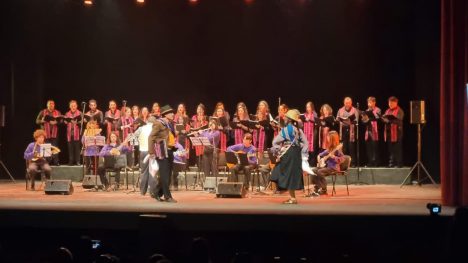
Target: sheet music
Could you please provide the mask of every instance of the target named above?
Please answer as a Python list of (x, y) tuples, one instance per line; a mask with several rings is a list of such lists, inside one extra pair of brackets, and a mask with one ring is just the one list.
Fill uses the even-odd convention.
[(203, 145), (199, 138), (200, 137), (189, 137), (190, 140), (193, 146), (201, 146)]
[(103, 136), (85, 136), (85, 145), (86, 147), (93, 146), (104, 146), (105, 144), (105, 137)]
[(42, 144), (40, 145), (40, 149), (39, 156), (42, 157), (51, 157), (52, 155), (52, 150), (51, 146), (53, 146), (50, 144)]
[(201, 145), (208, 146), (212, 146), (212, 145), (208, 138), (206, 137), (197, 137), (199, 138), (201, 143), (203, 144)]

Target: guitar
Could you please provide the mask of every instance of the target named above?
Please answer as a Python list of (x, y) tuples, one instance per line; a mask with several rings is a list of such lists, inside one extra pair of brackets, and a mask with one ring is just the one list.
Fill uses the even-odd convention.
[[(37, 147), (40, 147), (40, 145), (36, 143), (33, 148), (34, 156), (30, 161), (35, 162), (41, 159), (44, 159), (43, 154), (45, 153), (41, 153), (36, 151)], [(52, 145), (51, 146), (51, 155), (56, 155), (60, 153), (62, 151), (59, 148)]]
[(132, 133), (127, 136), (127, 137), (119, 146), (110, 150), (110, 154), (114, 156), (116, 156), (121, 155), (121, 151), (124, 146), (126, 146), (126, 145), (129, 141), (134, 139), (135, 137), (136, 136)]
[(342, 149), (343, 145), (344, 144), (339, 144), (335, 149), (326, 155), (322, 157), (318, 156), (318, 160), (317, 167), (321, 168), (325, 168), (326, 166), (326, 161), (336, 153), (337, 151)]
[[(238, 152), (234, 152), (235, 156), (236, 156), (237, 160), (238, 163), (226, 163), (226, 165), (229, 169), (233, 168), (233, 167), (241, 162), (239, 156), (239, 154), (246, 154), (244, 151), (236, 151)], [(256, 156), (256, 155), (255, 151), (254, 153), (247, 153), (247, 160), (248, 158), (249, 160), (251, 156), (252, 157)]]

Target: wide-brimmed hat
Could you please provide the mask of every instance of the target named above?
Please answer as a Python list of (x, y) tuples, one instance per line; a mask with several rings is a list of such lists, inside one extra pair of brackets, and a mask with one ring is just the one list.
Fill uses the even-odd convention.
[(165, 115), (170, 113), (174, 113), (174, 111), (172, 107), (168, 105), (164, 105), (166, 106), (161, 107), (161, 116), (165, 116)]
[(299, 121), (300, 112), (296, 109), (290, 109), (292, 110), (288, 110), (286, 114), (286, 117), (292, 120), (297, 122), (298, 121)]

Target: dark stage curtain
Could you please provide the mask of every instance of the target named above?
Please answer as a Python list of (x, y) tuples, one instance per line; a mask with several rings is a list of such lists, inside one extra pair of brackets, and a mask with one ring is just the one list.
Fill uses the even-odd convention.
[(441, 0), (441, 53), (440, 94), (440, 159), (442, 194), (442, 200), (445, 205), (460, 206), (464, 206), (468, 205), (468, 107), (467, 103), (468, 63), (468, 0)]

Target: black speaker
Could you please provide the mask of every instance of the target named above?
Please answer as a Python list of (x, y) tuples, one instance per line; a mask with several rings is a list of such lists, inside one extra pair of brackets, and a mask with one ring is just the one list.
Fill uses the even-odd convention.
[(85, 175), (85, 176), (82, 183), (82, 187), (85, 189), (99, 188), (103, 188), (103, 185), (98, 175)]
[[(216, 188), (216, 185), (222, 182), (227, 182), (227, 177), (206, 177), (204, 183), (203, 182), (204, 190), (207, 191), (212, 190)], [(217, 178), (217, 183), (216, 181)]]
[(241, 198), (245, 197), (246, 191), (243, 186), (243, 183), (235, 182), (219, 182), (218, 187), (216, 195), (217, 197), (226, 198)]
[(425, 114), (425, 101), (411, 101), (410, 104), (410, 123), (413, 124), (422, 124), (426, 123)]
[(5, 127), (6, 123), (5, 117), (6, 115), (5, 111), (6, 111), (5, 107), (4, 105), (0, 105), (0, 127)]
[(56, 194), (69, 195), (73, 194), (74, 189), (71, 180), (47, 180), (45, 186), (45, 193), (48, 194)]

